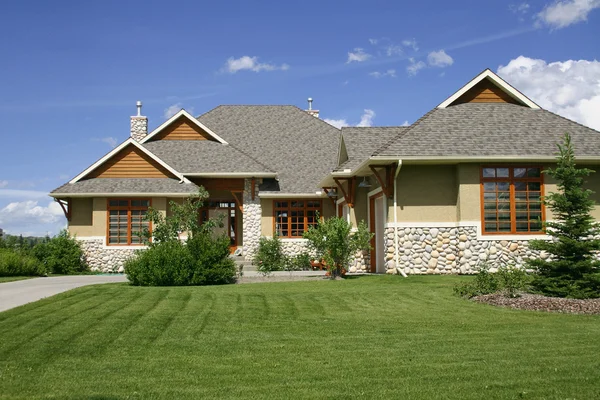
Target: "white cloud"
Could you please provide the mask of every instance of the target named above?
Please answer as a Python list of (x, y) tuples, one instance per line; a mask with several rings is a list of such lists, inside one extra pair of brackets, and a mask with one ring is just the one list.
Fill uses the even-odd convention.
[(412, 39), (407, 39), (402, 41), (402, 45), (406, 47), (411, 47), (414, 51), (418, 51), (419, 49), (419, 48), (415, 39), (414, 38)]
[(328, 123), (333, 126), (339, 129), (339, 128), (343, 127), (350, 126), (347, 121), (346, 119), (330, 119), (325, 118), (323, 121)]
[(410, 126), (409, 122), (407, 121), (409, 120), (405, 120), (401, 126), (407, 127), (405, 126)]
[(386, 55), (389, 56), (401, 55), (403, 52), (402, 46), (391, 44), (385, 47)]
[(452, 65), (454, 61), (452, 57), (447, 54), (443, 49), (438, 51), (433, 51), (428, 54), (427, 59), (430, 66), (443, 68)]
[(521, 56), (512, 60), (507, 65), (498, 67), (498, 74), (542, 107), (546, 109), (600, 131), (600, 70), (600, 61), (576, 60), (561, 61), (548, 63), (544, 60)]
[(558, 0), (547, 6), (540, 12), (536, 16), (538, 26), (545, 25), (557, 29), (563, 28), (579, 22), (586, 21), (589, 13), (593, 10), (600, 7), (600, 0)]
[(234, 74), (240, 71), (244, 70), (248, 70), (256, 72), (265, 71), (274, 71), (279, 70), (283, 71), (287, 70), (291, 67), (287, 64), (276, 65), (267, 63), (261, 63), (258, 61), (258, 57), (243, 56), (237, 59), (231, 57), (227, 60), (225, 65), (222, 69), (222, 71)]
[(66, 221), (62, 210), (58, 203), (51, 201), (45, 206), (39, 205), (39, 201), (29, 200), (24, 201), (12, 202), (0, 210), (0, 225), (7, 233), (42, 236), (49, 232), (54, 235), (61, 229), (65, 227)]
[(101, 138), (100, 141), (105, 143), (109, 145), (111, 148), (115, 148), (118, 142), (116, 138), (112, 137), (103, 137), (105, 138)]
[(380, 72), (376, 71), (369, 73), (369, 76), (371, 76), (375, 78), (379, 78), (390, 77), (395, 78), (396, 76), (396, 70), (394, 69), (388, 69), (388, 70), (384, 72)]
[(370, 38), (368, 39), (371, 45), (375, 45), (380, 41), (377, 39)]
[(0, 180), (0, 188), (3, 188), (7, 186), (8, 185), (8, 181), (6, 180)]
[(359, 123), (358, 122), (357, 127), (368, 127), (372, 126), (372, 121), (376, 115), (374, 111), (370, 109), (364, 109), (364, 112)]
[(348, 58), (346, 62), (346, 63), (357, 62), (362, 62), (368, 60), (371, 56), (371, 55), (367, 53), (361, 48), (355, 48), (352, 52), (348, 52)]
[[(355, 126), (360, 127), (368, 127), (372, 126), (373, 120), (376, 114), (373, 110), (369, 109), (365, 109), (359, 121)], [(340, 128), (344, 127), (351, 126), (346, 119), (324, 119), (324, 121), (336, 127), (336, 128)]]
[(426, 64), (422, 61), (418, 61), (418, 62), (413, 58), (409, 58), (409, 63), (410, 61), (409, 67), (408, 65), (406, 69), (407, 71), (409, 76), (415, 76), (421, 69), (426, 68)]
[(163, 116), (164, 119), (168, 119), (170, 118), (182, 109), (182, 103), (176, 103), (164, 109)]
[(32, 199), (47, 198), (49, 192), (29, 190), (11, 189), (5, 189), (1, 188), (0, 191), (0, 198), (6, 198), (11, 199), (15, 198), (22, 199)]
[(515, 14), (519, 15), (523, 15), (528, 13), (530, 6), (528, 3), (524, 2), (525, 3), (515, 4), (510, 4), (509, 6), (509, 10)]

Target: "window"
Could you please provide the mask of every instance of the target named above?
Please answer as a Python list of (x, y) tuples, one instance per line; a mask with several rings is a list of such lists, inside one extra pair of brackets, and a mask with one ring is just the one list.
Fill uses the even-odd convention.
[(108, 202), (108, 226), (107, 241), (109, 245), (143, 245), (143, 233), (145, 229), (150, 229), (150, 222), (144, 219), (150, 205), (150, 200), (146, 199), (110, 199)]
[(541, 200), (543, 193), (543, 181), (541, 173), (542, 167), (482, 167), (481, 172), (482, 224), (484, 233), (490, 234), (499, 233), (525, 234), (530, 233), (543, 233), (544, 210)]
[(322, 216), (322, 205), (321, 200), (274, 200), (274, 212), (275, 232), (281, 237), (293, 238), (302, 237), (303, 233), (308, 230), (309, 227), (317, 224), (317, 213)]

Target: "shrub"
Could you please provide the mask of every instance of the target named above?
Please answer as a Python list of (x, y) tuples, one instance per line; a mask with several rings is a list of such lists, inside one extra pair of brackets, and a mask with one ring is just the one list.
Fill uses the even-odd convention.
[(142, 286), (173, 286), (189, 284), (192, 272), (195, 267), (195, 262), (185, 245), (179, 241), (168, 241), (137, 252), (136, 257), (130, 259), (125, 262), (125, 272), (129, 280), (133, 285)]
[(476, 296), (490, 294), (500, 292), (509, 297), (516, 297), (520, 294), (518, 293), (527, 289), (531, 277), (523, 269), (507, 267), (500, 267), (496, 273), (491, 273), (487, 264), (481, 266), (479, 271), (472, 281), (454, 286), (454, 292), (461, 297), (471, 298)]
[(278, 271), (283, 270), (288, 262), (283, 252), (281, 242), (278, 236), (274, 236), (272, 239), (264, 237), (259, 238), (259, 245), (255, 256), (252, 262), (257, 266), (257, 270), (263, 274), (266, 275), (274, 271)]
[(311, 226), (304, 236), (309, 242), (309, 249), (315, 253), (319, 259), (324, 261), (332, 278), (342, 275), (342, 270), (348, 266), (352, 257), (360, 250), (366, 250), (370, 249), (370, 241), (373, 235), (369, 231), (365, 223), (361, 221), (356, 231), (352, 233), (352, 225), (343, 218), (339, 217), (334, 217), (324, 220), (318, 220), (317, 226)]
[(285, 269), (291, 272), (292, 271), (311, 270), (312, 266), (311, 262), (311, 258), (309, 254), (305, 252), (303, 252), (290, 259), (286, 265)]
[(0, 249), (0, 276), (42, 276), (47, 274), (46, 267), (38, 260), (34, 257), (27, 255), (16, 250), (8, 249)]
[(79, 274), (89, 272), (88, 266), (83, 260), (83, 253), (79, 243), (75, 238), (70, 236), (66, 230), (62, 230), (58, 235), (46, 242), (36, 244), (32, 250), (33, 255), (44, 264), (49, 272), (57, 274)]
[[(151, 240), (150, 232), (145, 232), (149, 248), (136, 253), (136, 257), (129, 260), (125, 263), (125, 271), (132, 285), (147, 286), (202, 285), (224, 284), (234, 282), (236, 273), (234, 261), (229, 258), (229, 245), (230, 239), (225, 235), (214, 236), (213, 229), (216, 225), (222, 224), (222, 220), (212, 220), (200, 225), (198, 221), (198, 211), (208, 194), (204, 189), (200, 188), (198, 194), (192, 196), (181, 204), (171, 203), (172, 215), (166, 216), (155, 210), (150, 210), (147, 216), (155, 228)], [(179, 232), (187, 232), (188, 238), (185, 244), (179, 240)]]
[(236, 270), (234, 261), (229, 256), (229, 249), (230, 239), (225, 235), (221, 235), (214, 237), (210, 232), (206, 232), (196, 235), (187, 241), (187, 246), (192, 257), (195, 261), (195, 267), (190, 280), (190, 284), (195, 285), (214, 285), (232, 283), (235, 281)]

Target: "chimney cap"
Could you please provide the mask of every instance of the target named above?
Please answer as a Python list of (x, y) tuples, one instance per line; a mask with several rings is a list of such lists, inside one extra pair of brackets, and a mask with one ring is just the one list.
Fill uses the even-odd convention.
[(136, 103), (137, 111), (137, 117), (142, 116), (141, 112), (142, 106), (142, 102), (138, 100)]
[(312, 110), (312, 102), (313, 100), (310, 96), (308, 99), (308, 109), (309, 111)]

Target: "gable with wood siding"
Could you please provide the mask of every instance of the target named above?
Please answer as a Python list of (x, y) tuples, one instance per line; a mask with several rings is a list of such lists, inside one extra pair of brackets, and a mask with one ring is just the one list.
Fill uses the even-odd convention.
[(468, 103), (507, 103), (521, 105), (523, 104), (512, 97), (502, 89), (486, 78), (482, 80), (470, 89), (451, 104), (452, 105)]
[(89, 178), (176, 178), (173, 174), (142, 151), (133, 145), (128, 145), (96, 169), (90, 173)]
[(216, 141), (214, 137), (213, 137), (195, 124), (191, 123), (184, 115), (175, 120), (161, 131), (156, 137), (152, 138), (153, 142), (155, 140), (207, 140)]

